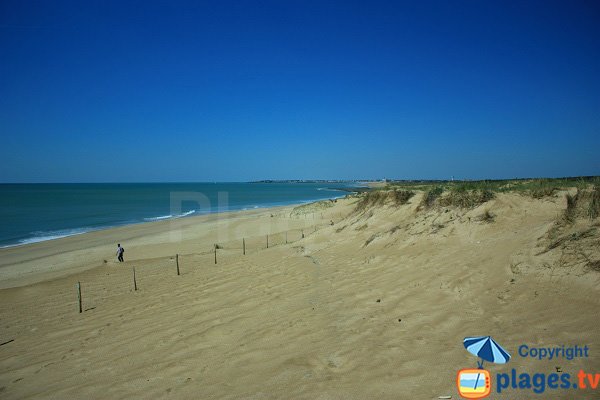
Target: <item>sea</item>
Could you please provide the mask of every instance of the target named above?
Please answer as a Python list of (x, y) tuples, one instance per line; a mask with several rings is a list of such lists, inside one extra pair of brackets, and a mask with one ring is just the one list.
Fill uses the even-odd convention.
[(333, 183), (140, 183), (0, 184), (0, 247), (10, 247), (60, 238), (113, 227), (220, 212), (226, 212), (304, 203), (325, 199), (331, 199), (346, 196), (347, 190), (358, 184), (337, 182)]

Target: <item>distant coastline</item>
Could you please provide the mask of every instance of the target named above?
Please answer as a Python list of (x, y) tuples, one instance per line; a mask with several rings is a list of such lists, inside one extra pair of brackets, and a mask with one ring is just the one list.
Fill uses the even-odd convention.
[(282, 184), (287, 183), (305, 183), (309, 184), (322, 183), (348, 184), (365, 184), (373, 181), (371, 180), (314, 180), (288, 179), (290, 180), (263, 180), (251, 181), (247, 183), (278, 183)]
[(342, 184), (351, 185), (344, 187), (326, 187), (327, 190), (341, 191), (351, 193), (360, 193), (373, 190), (374, 184), (377, 181), (369, 180), (260, 180), (258, 181), (253, 181), (247, 182), (253, 184)]

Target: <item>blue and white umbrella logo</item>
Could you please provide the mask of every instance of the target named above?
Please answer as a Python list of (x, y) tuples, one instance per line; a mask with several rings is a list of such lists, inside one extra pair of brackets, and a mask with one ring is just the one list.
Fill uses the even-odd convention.
[(477, 363), (479, 368), (483, 368), (483, 361), (501, 364), (507, 363), (510, 359), (510, 354), (505, 350), (489, 336), (481, 336), (479, 337), (466, 337), (463, 341), (464, 347), (472, 354), (482, 359), (482, 361)]
[[(481, 358), (481, 361), (478, 361), (478, 368), (483, 370), (483, 363), (486, 361), (501, 364), (507, 363), (510, 359), (511, 356), (497, 343), (489, 336), (481, 336), (479, 337), (466, 337), (463, 341), (463, 345), (469, 352), (477, 357)], [(474, 389), (477, 389), (480, 379), (480, 375), (478, 372), (474, 385)]]

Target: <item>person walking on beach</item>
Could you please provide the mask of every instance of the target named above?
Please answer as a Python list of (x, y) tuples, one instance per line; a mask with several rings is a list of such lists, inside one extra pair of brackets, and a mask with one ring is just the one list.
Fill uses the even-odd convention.
[(123, 256), (124, 250), (124, 249), (119, 243), (118, 245), (118, 249), (116, 254), (117, 254), (119, 262), (123, 262), (124, 260)]

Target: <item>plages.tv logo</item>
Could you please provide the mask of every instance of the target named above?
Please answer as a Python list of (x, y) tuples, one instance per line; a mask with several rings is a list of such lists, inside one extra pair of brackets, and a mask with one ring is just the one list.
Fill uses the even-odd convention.
[(484, 369), (483, 365), (485, 361), (494, 363), (503, 364), (509, 361), (511, 356), (497, 343), (489, 336), (481, 336), (479, 337), (466, 337), (463, 342), (464, 347), (473, 355), (480, 358), (477, 368), (472, 368), (462, 369), (458, 371), (456, 381), (459, 395), (464, 398), (469, 399), (480, 399), (486, 397), (491, 393), (492, 381), (490, 372)]

